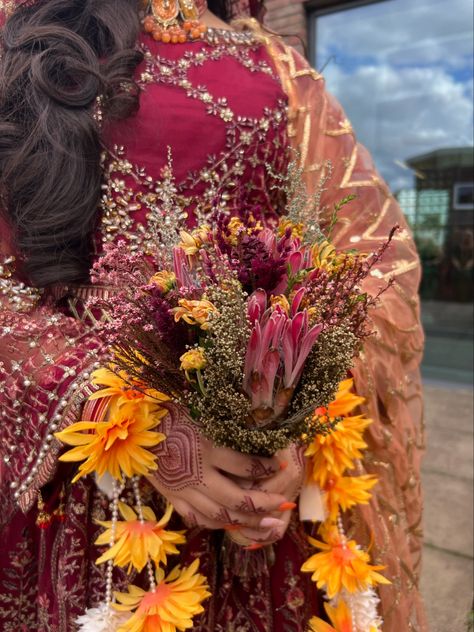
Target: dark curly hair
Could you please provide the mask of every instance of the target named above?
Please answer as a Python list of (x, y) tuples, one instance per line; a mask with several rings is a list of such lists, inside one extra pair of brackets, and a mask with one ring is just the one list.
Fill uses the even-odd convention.
[[(105, 95), (105, 119), (126, 118), (138, 109), (138, 89), (133, 80), (133, 73), (143, 56), (134, 48), (139, 33), (138, 0), (40, 0), (17, 10), (6, 23), (2, 35), (2, 54), (0, 64), (0, 189), (6, 219), (12, 229), (16, 246), (23, 258), (23, 272), (28, 282), (40, 288), (54, 284), (87, 281), (90, 266), (91, 242), (96, 220), (101, 187), (100, 153), (101, 149), (98, 127), (91, 114), (98, 95)], [(228, 0), (209, 0), (209, 9), (225, 20), (231, 16)]]

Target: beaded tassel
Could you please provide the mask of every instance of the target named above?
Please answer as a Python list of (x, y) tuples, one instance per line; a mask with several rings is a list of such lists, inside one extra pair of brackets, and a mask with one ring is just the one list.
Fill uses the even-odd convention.
[[(113, 584), (113, 560), (108, 560), (106, 568), (106, 579), (105, 598), (104, 602), (97, 607), (88, 609), (85, 613), (78, 618), (76, 622), (79, 626), (78, 632), (111, 632), (117, 630), (128, 618), (129, 614), (118, 613), (111, 609)], [(117, 482), (113, 481), (113, 487), (111, 508), (112, 518), (111, 532), (109, 544), (110, 549), (115, 544), (116, 526), (118, 519), (118, 504), (120, 496), (124, 488), (123, 484), (119, 486)]]
[[(139, 479), (136, 475), (132, 480), (132, 484), (135, 500), (138, 517), (141, 524), (143, 525), (145, 521), (143, 514), (143, 509), (140, 491), (139, 488)], [(154, 571), (152, 563), (150, 559), (148, 559), (147, 564), (147, 569), (148, 579), (150, 587), (150, 592), (156, 592), (156, 584)]]

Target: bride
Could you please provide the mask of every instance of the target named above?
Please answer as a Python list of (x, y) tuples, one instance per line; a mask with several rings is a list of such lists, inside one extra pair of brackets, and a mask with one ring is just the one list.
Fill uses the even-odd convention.
[[(139, 3), (135, 0), (0, 0), (1, 49), (0, 70), (0, 303), (1, 515), (0, 628), (5, 632), (95, 630), (92, 614), (111, 589), (125, 590), (130, 578), (118, 567), (111, 576), (95, 560), (104, 550), (94, 543), (103, 529), (96, 520), (109, 521), (109, 498), (90, 475), (73, 485), (74, 468), (57, 460), (63, 448), (53, 435), (90, 412), (88, 398), (96, 388), (90, 379), (105, 350), (95, 328), (97, 316), (85, 306), (87, 299), (104, 291), (90, 281), (89, 271), (106, 244), (124, 238), (132, 249), (146, 249), (154, 221), (153, 191), (160, 185), (171, 154), (178, 199), (191, 219), (217, 198), (236, 217), (242, 204), (260, 205), (270, 225), (284, 212), (272, 179), (287, 168), (289, 147), (298, 150), (308, 191), (314, 193), (328, 164), (332, 172), (321, 195), (319, 222), (328, 224), (334, 203), (353, 192), (357, 198), (341, 210), (333, 238), (338, 248), (373, 252), (383, 242), (394, 225), (401, 227), (391, 249), (365, 287), (376, 294), (381, 280), (396, 279), (372, 314), (374, 331), (352, 373), (356, 393), (365, 399), (364, 411), (373, 421), (365, 436), (368, 448), (356, 471), (379, 477), (371, 502), (344, 515), (348, 535), (369, 552), (374, 563), (383, 565), (391, 584), (378, 587), (384, 631), (427, 630), (418, 589), (421, 546), (420, 456), (423, 442), (419, 367), (422, 345), (417, 294), (420, 270), (414, 245), (401, 212), (337, 102), (325, 90), (323, 78), (281, 40), (252, 20), (232, 22), (235, 17), (261, 19), (265, 10), (260, 0), (181, 0), (176, 25), (170, 30), (166, 21), (177, 2), (164, 0)], [(301, 567), (311, 552), (295, 507), (305, 478), (305, 460), (296, 446), (267, 459), (257, 459), (211, 445), (184, 419), (163, 419), (160, 429), (167, 435), (156, 475), (141, 483), (144, 502), (161, 515), (168, 500), (174, 507), (173, 530), (188, 529), (179, 560), (184, 566), (198, 558), (212, 595), (192, 622), (196, 631), (304, 632), (313, 616), (328, 621), (320, 591)], [(237, 551), (227, 535), (237, 530), (246, 546)], [(146, 589), (147, 572), (134, 576), (132, 584)], [(356, 626), (357, 613), (352, 613), (353, 632), (369, 632)]]

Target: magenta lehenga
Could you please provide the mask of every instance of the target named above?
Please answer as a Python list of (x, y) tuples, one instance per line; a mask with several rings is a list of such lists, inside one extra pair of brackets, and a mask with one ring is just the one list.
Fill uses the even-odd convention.
[[(141, 90), (139, 113), (126, 120), (103, 127), (103, 194), (98, 216), (95, 256), (100, 256), (104, 244), (123, 237), (132, 248), (146, 249), (155, 222), (155, 202), (163, 187), (163, 170), (171, 159), (177, 198), (191, 218), (197, 208), (202, 214), (215, 199), (236, 216), (244, 204), (263, 206), (269, 223), (275, 222), (284, 210), (273, 186), (275, 174), (286, 172), (291, 148), (297, 148), (309, 189), (315, 189), (329, 160), (334, 170), (321, 198), (321, 222), (328, 221), (333, 202), (353, 192), (358, 197), (342, 211), (335, 235), (337, 247), (374, 251), (397, 223), (401, 226), (391, 251), (371, 276), (374, 290), (382, 279), (396, 278), (396, 285), (385, 293), (373, 317), (375, 331), (354, 371), (356, 391), (367, 399), (367, 414), (375, 421), (368, 432), (369, 451), (357, 468), (380, 477), (370, 504), (351, 513), (347, 525), (364, 547), (372, 544), (371, 554), (376, 563), (385, 563), (392, 585), (380, 587), (385, 631), (427, 630), (418, 591), (420, 563), (421, 513), (419, 466), (422, 444), (421, 399), (418, 371), (422, 342), (416, 294), (420, 269), (413, 243), (399, 208), (376, 171), (366, 150), (356, 143), (352, 128), (338, 104), (325, 91), (323, 79), (293, 50), (254, 26), (238, 36), (219, 31), (203, 41), (168, 46), (143, 35), (138, 44), (145, 56), (135, 75)], [(84, 401), (92, 392), (89, 375), (99, 365), (104, 346), (94, 328), (99, 315), (86, 307), (87, 298), (102, 291), (92, 285), (64, 287), (41, 293), (25, 286), (15, 275), (8, 225), (3, 223), (1, 233), (0, 303), (1, 512), (0, 627), (3, 631), (73, 632), (75, 618), (104, 599), (105, 569), (93, 563), (99, 554), (93, 543), (101, 530), (94, 521), (108, 519), (109, 502), (90, 476), (71, 486), (72, 468), (57, 461), (62, 447), (53, 434), (79, 419)], [(300, 569), (310, 552), (303, 527), (295, 518), (283, 540), (275, 546), (275, 560), (271, 569), (262, 557), (248, 573), (233, 573), (220, 532), (189, 530), (181, 560), (199, 558), (213, 595), (193, 629), (202, 631), (303, 632), (314, 613), (323, 616), (316, 587)], [(181, 454), (171, 449), (160, 457), (161, 466), (179, 471)], [(162, 509), (163, 501), (156, 492), (143, 488), (146, 504)], [(129, 581), (116, 570), (115, 586), (122, 589)], [(100, 126), (100, 111), (91, 112)]]

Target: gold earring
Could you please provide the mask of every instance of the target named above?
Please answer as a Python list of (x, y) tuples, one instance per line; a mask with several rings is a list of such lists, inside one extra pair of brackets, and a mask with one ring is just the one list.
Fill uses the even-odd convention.
[(202, 39), (207, 30), (206, 25), (199, 21), (199, 13), (194, 0), (150, 0), (149, 5), (149, 12), (143, 21), (143, 29), (152, 36), (155, 41), (160, 41), (164, 43), (171, 43), (175, 44)]

